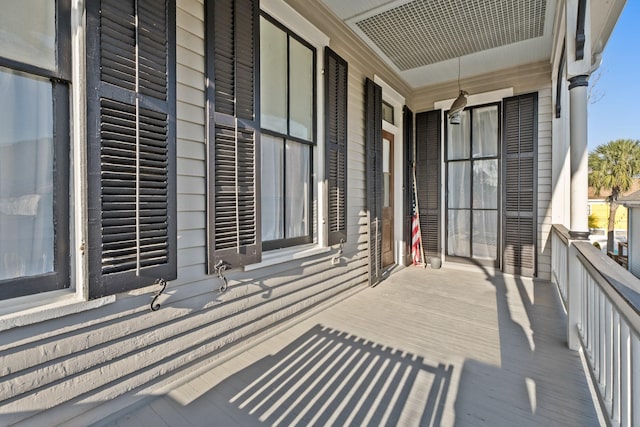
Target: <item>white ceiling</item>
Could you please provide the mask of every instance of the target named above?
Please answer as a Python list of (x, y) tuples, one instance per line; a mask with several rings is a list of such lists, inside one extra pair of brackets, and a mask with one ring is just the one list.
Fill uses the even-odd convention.
[(459, 57), (462, 78), (485, 73), (522, 64), (549, 59), (552, 45), (551, 39), (556, 0), (329, 0), (321, 0), (328, 6), (413, 88), (454, 80), (458, 77)]

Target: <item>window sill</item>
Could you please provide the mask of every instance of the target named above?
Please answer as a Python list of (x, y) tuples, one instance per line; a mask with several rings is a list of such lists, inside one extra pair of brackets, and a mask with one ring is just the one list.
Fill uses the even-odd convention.
[(266, 267), (275, 265), (294, 260), (302, 259), (329, 252), (332, 248), (328, 247), (321, 247), (315, 244), (307, 244), (309, 245), (296, 246), (291, 248), (287, 248), (279, 250), (265, 252), (262, 256), (262, 261), (258, 263), (247, 265), (244, 267), (244, 271), (251, 271)]
[(78, 297), (75, 292), (68, 290), (60, 290), (19, 298), (2, 301), (0, 301), (0, 331), (3, 331), (15, 328), (55, 319), (104, 306), (113, 303), (116, 299), (115, 295), (105, 297), (88, 301), (83, 300)]

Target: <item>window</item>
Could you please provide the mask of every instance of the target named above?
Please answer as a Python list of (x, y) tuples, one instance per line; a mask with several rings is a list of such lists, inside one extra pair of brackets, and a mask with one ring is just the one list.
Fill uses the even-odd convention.
[(461, 124), (447, 126), (447, 255), (471, 258), (496, 262), (498, 258), (499, 190), (499, 114), (497, 104), (467, 109), (461, 113)]
[(261, 202), (262, 246), (264, 250), (276, 249), (312, 241), (312, 199), (313, 147), (316, 142), (316, 115), (315, 108), (316, 90), (315, 75), (316, 53), (314, 48), (266, 15), (260, 17), (260, 74), (261, 142)]
[(69, 283), (69, 128), (70, 36), (69, 0), (31, 0), (4, 4), (0, 19), (0, 135), (0, 300), (68, 287)]
[(382, 120), (383, 120), (393, 125), (395, 125), (394, 118), (394, 107), (385, 101), (382, 101)]
[[(327, 48), (325, 54), (325, 121), (324, 125), (325, 159), (318, 159), (315, 154), (319, 136), (317, 110), (317, 51), (328, 44), (328, 38), (299, 15), (282, 1), (263, 2), (264, 11), (260, 12), (259, 1), (217, 0), (206, 3), (207, 77), (208, 142), (207, 241), (208, 273), (214, 273), (219, 267), (236, 268), (262, 262), (262, 251), (314, 242), (314, 219), (326, 214), (327, 240), (330, 244), (346, 241), (346, 128), (347, 64)], [(318, 206), (312, 189), (317, 167), (324, 160), (328, 199), (325, 206)], [(274, 17), (287, 21), (297, 34), (304, 34), (304, 40), (276, 21)]]

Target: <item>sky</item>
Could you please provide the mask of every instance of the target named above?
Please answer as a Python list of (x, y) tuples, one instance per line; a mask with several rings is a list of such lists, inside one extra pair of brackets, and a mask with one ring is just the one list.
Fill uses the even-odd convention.
[[(599, 145), (618, 139), (640, 140), (640, 0), (628, 0), (618, 22), (604, 50), (601, 66), (590, 78), (590, 85), (592, 92), (591, 102), (588, 108), (588, 145), (590, 152)], [(599, 79), (593, 86), (593, 82), (599, 71), (601, 74)]]

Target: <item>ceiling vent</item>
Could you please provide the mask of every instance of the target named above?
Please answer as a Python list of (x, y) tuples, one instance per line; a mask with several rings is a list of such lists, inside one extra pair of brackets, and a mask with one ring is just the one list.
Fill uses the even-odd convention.
[(355, 22), (358, 28), (402, 71), (411, 69), (526, 40), (543, 36), (546, 4), (547, 0), (415, 0)]

